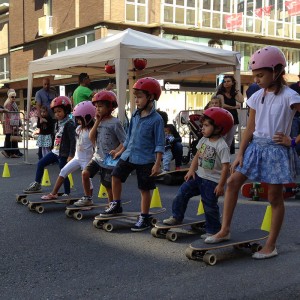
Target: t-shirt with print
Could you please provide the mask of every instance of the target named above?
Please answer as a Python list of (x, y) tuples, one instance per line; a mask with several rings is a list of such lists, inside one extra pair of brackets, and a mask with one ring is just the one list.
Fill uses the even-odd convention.
[(103, 161), (108, 153), (112, 150), (116, 149), (120, 143), (124, 143), (126, 136), (125, 132), (119, 119), (114, 117), (110, 117), (112, 118), (102, 120), (97, 129), (97, 136), (96, 147), (95, 152), (93, 158), (101, 167), (110, 168), (114, 168), (104, 165)]
[(209, 141), (209, 138), (202, 137), (197, 145), (197, 150), (199, 153), (199, 166), (196, 172), (199, 177), (218, 183), (221, 177), (222, 165), (224, 163), (230, 163), (230, 151), (228, 146), (222, 136), (216, 141), (213, 142)]
[(94, 149), (91, 140), (89, 139), (89, 135), (90, 129), (82, 129), (80, 124), (76, 129), (76, 150), (74, 158), (83, 160), (84, 161), (88, 161), (92, 158)]

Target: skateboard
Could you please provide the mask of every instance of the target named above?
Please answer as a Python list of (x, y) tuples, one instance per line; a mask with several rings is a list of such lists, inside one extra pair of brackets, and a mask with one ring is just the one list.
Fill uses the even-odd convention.
[[(260, 200), (260, 198), (268, 200), (268, 184), (266, 183), (254, 182), (252, 183), (245, 183), (241, 188), (241, 193), (244, 197), (252, 199), (252, 200), (256, 201)], [(284, 199), (293, 197), (294, 196), (298, 193), (300, 192), (300, 184), (296, 183), (289, 183), (283, 185), (283, 195)]]
[(157, 175), (155, 179), (163, 182), (164, 184), (169, 185), (179, 185), (183, 183), (184, 182), (184, 178), (187, 173), (189, 169), (187, 168), (184, 169), (176, 170), (163, 173)]
[[(140, 216), (141, 212), (123, 212), (123, 213), (112, 216), (102, 217), (100, 215), (95, 217), (93, 224), (96, 228), (100, 229), (104, 229), (105, 231), (109, 232), (113, 231), (114, 227), (112, 223), (110, 221), (114, 220), (127, 219), (136, 219)], [(155, 209), (149, 211), (152, 226), (156, 225), (157, 219), (151, 216), (155, 215), (160, 214), (165, 212), (167, 210), (164, 208), (160, 208), (153, 210)]]
[(57, 204), (61, 204), (70, 205), (81, 198), (82, 197), (71, 197), (67, 196), (69, 197), (60, 197), (56, 199), (48, 200), (42, 200), (41, 198), (30, 200), (28, 202), (28, 207), (30, 211), (35, 211), (41, 214), (44, 212), (45, 208), (44, 209), (44, 204), (50, 204), (52, 203)]
[[(46, 194), (46, 192), (37, 192), (39, 193), (27, 194), (29, 193), (25, 194), (27, 193), (21, 194), (16, 194), (16, 202), (24, 205), (27, 205), (29, 201), (27, 197), (30, 195), (42, 194)], [(58, 192), (58, 196), (61, 196), (65, 193), (60, 192), (59, 194)]]
[(251, 229), (243, 232), (232, 232), (230, 240), (219, 243), (213, 244), (206, 244), (202, 239), (195, 242), (189, 245), (185, 252), (187, 258), (193, 260), (200, 260), (204, 261), (207, 265), (215, 265), (217, 262), (217, 258), (216, 254), (208, 252), (211, 250), (216, 250), (225, 248), (229, 247), (233, 247), (235, 249), (241, 249), (246, 248), (251, 249), (251, 252), (254, 253), (262, 249), (262, 247), (258, 242), (267, 238), (268, 238), (269, 233), (265, 231), (258, 229)]
[[(107, 201), (106, 203), (99, 203), (88, 206), (83, 206), (79, 207), (74, 205), (70, 206), (67, 206), (65, 212), (66, 216), (75, 218), (77, 220), (81, 220), (84, 216), (84, 212), (93, 210), (99, 208), (103, 208), (108, 206), (108, 205)], [(130, 203), (132, 201), (128, 201), (126, 202), (122, 202), (122, 206), (123, 205)], [(95, 213), (94, 217), (99, 214), (98, 209)]]
[(181, 229), (188, 226), (190, 227), (190, 230), (186, 230), (182, 232), (189, 234), (197, 234), (204, 233), (205, 231), (205, 219), (204, 215), (203, 215), (198, 218), (185, 218), (183, 222), (181, 224), (173, 225), (168, 225), (161, 223), (163, 222), (158, 222), (156, 223), (154, 228), (151, 229), (151, 233), (153, 237), (159, 238), (160, 237), (164, 237), (168, 240), (174, 242), (178, 239), (178, 233), (174, 231), (171, 230), (174, 229)]

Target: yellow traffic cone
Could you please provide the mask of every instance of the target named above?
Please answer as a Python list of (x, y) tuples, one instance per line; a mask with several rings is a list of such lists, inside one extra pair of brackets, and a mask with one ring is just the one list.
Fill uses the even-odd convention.
[(204, 209), (203, 204), (201, 200), (201, 197), (199, 203), (198, 208), (197, 215), (201, 215), (204, 214)]
[(42, 181), (41, 185), (44, 186), (51, 186), (51, 184), (49, 176), (48, 169), (44, 169), (44, 173), (42, 179)]
[(264, 230), (270, 232), (271, 225), (272, 213), (272, 209), (270, 205), (268, 205), (266, 209), (266, 210), (263, 221), (261, 226), (261, 230)]
[(105, 186), (104, 187), (101, 183), (98, 195), (98, 198), (104, 199), (102, 198), (108, 198), (108, 194), (106, 189)]
[(70, 182), (70, 188), (73, 188), (74, 187), (74, 183), (72, 175), (72, 174), (71, 172), (68, 176), (68, 178)]
[(153, 190), (152, 198), (151, 199), (150, 208), (162, 208), (162, 205), (159, 191), (157, 187)]
[(4, 165), (2, 177), (7, 178), (11, 177), (10, 176), (10, 173), (9, 168), (7, 163), (4, 164)]

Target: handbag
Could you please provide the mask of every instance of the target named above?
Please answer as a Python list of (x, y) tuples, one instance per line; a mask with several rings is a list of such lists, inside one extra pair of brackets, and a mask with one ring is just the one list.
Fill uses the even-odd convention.
[(22, 136), (20, 135), (11, 135), (10, 138), (10, 142), (22, 142)]

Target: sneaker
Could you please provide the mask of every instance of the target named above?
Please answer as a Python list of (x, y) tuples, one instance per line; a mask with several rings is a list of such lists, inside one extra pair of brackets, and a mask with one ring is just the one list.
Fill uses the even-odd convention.
[(40, 198), (43, 200), (54, 200), (58, 198), (58, 196), (56, 193), (55, 195), (51, 193), (50, 193), (46, 195), (44, 195)]
[(145, 217), (144, 217), (140, 215), (138, 220), (136, 224), (131, 228), (131, 231), (133, 231), (137, 232), (145, 230), (151, 227), (151, 224), (149, 218)]
[(182, 221), (180, 221), (172, 216), (167, 219), (163, 220), (163, 224), (168, 225), (177, 225), (182, 223)]
[(120, 202), (112, 201), (109, 206), (105, 211), (100, 214), (101, 217), (106, 217), (113, 216), (117, 214), (121, 214), (123, 210), (122, 209), (121, 203)]
[(37, 182), (34, 182), (30, 184), (28, 188), (24, 190), (24, 192), (31, 193), (37, 193), (42, 191), (41, 186), (41, 184)]
[(159, 175), (163, 175), (167, 173), (168, 172), (170, 172), (166, 170), (162, 170), (160, 174), (159, 172)]
[(93, 205), (93, 202), (91, 197), (87, 196), (83, 196), (83, 197), (74, 203), (74, 205), (80, 207), (84, 206), (88, 206)]
[(212, 236), (212, 234), (208, 233), (204, 233), (206, 234), (202, 234), (200, 237), (201, 239), (205, 239), (210, 236)]

